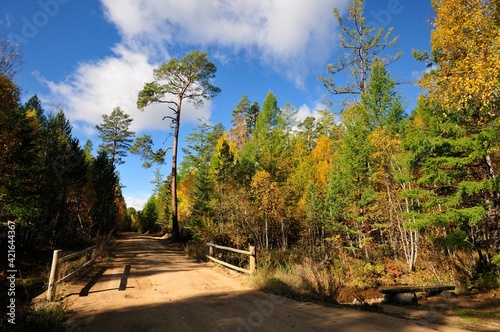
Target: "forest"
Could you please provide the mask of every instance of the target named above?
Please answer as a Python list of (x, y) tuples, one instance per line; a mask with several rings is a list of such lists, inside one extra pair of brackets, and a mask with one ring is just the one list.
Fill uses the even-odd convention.
[[(327, 75), (318, 79), (330, 97), (316, 117), (296, 121), (297, 110), (270, 91), (259, 103), (244, 95), (232, 111), (231, 128), (203, 119), (187, 138), (181, 162), (166, 179), (157, 170), (154, 191), (141, 212), (126, 207), (116, 166), (121, 163), (129, 150), (144, 157), (149, 167), (165, 159), (157, 153), (152, 153), (148, 136), (138, 137), (132, 145), (133, 133), (127, 130), (131, 119), (118, 108), (97, 127), (103, 142), (95, 156), (91, 140), (81, 144), (72, 134), (72, 127), (62, 108), (47, 112), (36, 95), (22, 104), (14, 73), (6, 60), (9, 48), (3, 47), (0, 81), (0, 217), (2, 234), (7, 233), (8, 221), (16, 222), (16, 244), (26, 256), (37, 249), (76, 248), (92, 242), (95, 238), (129, 230), (162, 234), (171, 233), (185, 243), (189, 253), (202, 257), (208, 241), (239, 248), (257, 247), (259, 268), (263, 271), (285, 270), (292, 273), (296, 267), (308, 263), (315, 273), (336, 278), (338, 283), (357, 282), (356, 286), (375, 286), (400, 283), (453, 284), (466, 288), (494, 289), (500, 287), (500, 179), (500, 5), (498, 1), (436, 1), (430, 52), (414, 50), (414, 57), (427, 69), (417, 84), (423, 89), (413, 110), (408, 109), (388, 68), (400, 55), (392, 47), (398, 42), (390, 30), (365, 25), (362, 0), (353, 0), (345, 17), (333, 10), (339, 23), (341, 48), (338, 61), (327, 66)], [(159, 86), (147, 85), (138, 98), (138, 108), (159, 100), (151, 97)], [(205, 81), (195, 87), (207, 89), (198, 97), (208, 99), (220, 92)], [(342, 86), (336, 78), (341, 73), (348, 75), (352, 81)], [(217, 70), (210, 66), (207, 78)]]
[(4, 76), (1, 83), (2, 124), (1, 145), (1, 214), (2, 222), (15, 219), (18, 231), (17, 242), (21, 248), (54, 247), (71, 247), (86, 241), (100, 234), (108, 234), (125, 222), (126, 208), (115, 167), (108, 155), (102, 151), (96, 156), (92, 156), (92, 144), (89, 140), (83, 147), (71, 133), (72, 127), (62, 110), (46, 115), (38, 97), (34, 96), (24, 104), (19, 104), (19, 90), (11, 80)]
[[(342, 52), (337, 63), (328, 65), (328, 76), (318, 78), (332, 97), (326, 104), (334, 107), (334, 97), (343, 97), (339, 113), (326, 109), (302, 121), (295, 121), (296, 109), (289, 103), (279, 107), (278, 97), (270, 91), (261, 104), (243, 95), (233, 111), (230, 129), (205, 119), (190, 133), (179, 170), (177, 193), (179, 223), (182, 237), (200, 245), (202, 257), (204, 243), (209, 241), (240, 248), (256, 245), (266, 268), (291, 268), (307, 259), (320, 264), (326, 274), (363, 275), (370, 279), (369, 285), (400, 283), (403, 275), (414, 275), (407, 282), (443, 283), (449, 282), (465, 288), (498, 287), (500, 194), (497, 172), (500, 160), (500, 60), (500, 9), (497, 2), (478, 3), (443, 1), (434, 3), (436, 12), (430, 52), (414, 50), (414, 57), (427, 69), (418, 83), (423, 90), (412, 111), (405, 110), (406, 101), (398, 92), (396, 79), (391, 77), (387, 67), (401, 55), (390, 51), (398, 39), (391, 37), (392, 30), (375, 29), (364, 24), (363, 1), (353, 1), (346, 20), (335, 10), (342, 31), (341, 40)], [(156, 189), (142, 210), (132, 216), (133, 227), (141, 231), (169, 232), (172, 224), (171, 177), (165, 182), (157, 170)], [(352, 78), (351, 82), (342, 86), (333, 78), (345, 70)]]

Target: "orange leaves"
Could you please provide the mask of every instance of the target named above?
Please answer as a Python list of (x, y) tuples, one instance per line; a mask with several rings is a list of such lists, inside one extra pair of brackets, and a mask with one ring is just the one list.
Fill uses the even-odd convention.
[(414, 115), (413, 119), (412, 124), (415, 128), (421, 130), (426, 128), (427, 124), (427, 123), (423, 117), (419, 112), (415, 112)]
[(321, 136), (317, 139), (315, 147), (309, 153), (301, 141), (296, 142), (294, 152), (294, 156), (298, 157), (297, 165), (294, 169), (288, 181), (289, 188), (298, 199), (295, 214), (300, 215), (305, 213), (307, 202), (307, 188), (312, 184), (318, 191), (320, 196), (326, 196), (327, 191), (334, 161), (337, 155), (332, 142), (327, 136)]
[(251, 184), (251, 192), (256, 201), (259, 210), (268, 214), (272, 214), (277, 219), (284, 217), (284, 206), (283, 206), (286, 194), (282, 187), (280, 187), (279, 183), (272, 181), (271, 175), (266, 170), (259, 170), (253, 176)]

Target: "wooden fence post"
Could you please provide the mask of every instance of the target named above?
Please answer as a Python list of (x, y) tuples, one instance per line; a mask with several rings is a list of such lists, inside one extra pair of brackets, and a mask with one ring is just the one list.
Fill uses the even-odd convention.
[(59, 254), (62, 250), (54, 250), (52, 263), (47, 292), (47, 299), (48, 301), (52, 301), (55, 291), (55, 284), (58, 278), (58, 274), (59, 266), (58, 267)]
[(250, 270), (251, 274), (255, 273), (256, 265), (256, 253), (255, 246), (251, 246), (250, 244), (249, 248), (250, 254)]
[[(209, 256), (213, 257), (213, 246), (211, 245), (209, 247)], [(212, 245), (212, 242), (210, 242), (211, 243)]]

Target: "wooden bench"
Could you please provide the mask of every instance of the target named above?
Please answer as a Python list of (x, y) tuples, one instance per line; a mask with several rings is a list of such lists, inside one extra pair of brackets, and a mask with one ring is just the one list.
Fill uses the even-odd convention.
[[(444, 291), (449, 290), (454, 290), (456, 286), (448, 285), (442, 286), (407, 286), (385, 287), (379, 288), (379, 292), (384, 293), (384, 300), (389, 303), (394, 302), (416, 305), (418, 304), (416, 293), (419, 292), (423, 292), (430, 296), (437, 295)], [(413, 296), (403, 295), (406, 293), (413, 293)]]

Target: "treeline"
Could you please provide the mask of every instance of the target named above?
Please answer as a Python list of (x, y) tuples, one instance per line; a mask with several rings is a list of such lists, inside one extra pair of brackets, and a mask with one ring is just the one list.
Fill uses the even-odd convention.
[(16, 221), (16, 243), (20, 248), (49, 247), (67, 247), (88, 241), (97, 235), (109, 234), (123, 225), (126, 218), (126, 209), (115, 167), (106, 153), (100, 152), (95, 158), (92, 154), (92, 145), (89, 140), (83, 148), (72, 134), (72, 127), (62, 110), (50, 113), (43, 109), (39, 99), (35, 95), (24, 104), (20, 103), (20, 89), (9, 77), (1, 75), (0, 80), (0, 167), (0, 220), (3, 224), (10, 220)]
[[(349, 19), (339, 23), (351, 22), (352, 27), (345, 26), (343, 43), (349, 53), (359, 49), (357, 58), (351, 54), (357, 67), (329, 65), (330, 74), (335, 75), (342, 69), (351, 69), (354, 83), (343, 88), (338, 86), (329, 77), (321, 80), (332, 94), (360, 96), (344, 104), (339, 114), (324, 110), (302, 121), (295, 121), (296, 110), (289, 104), (279, 107), (276, 96), (270, 91), (261, 105), (243, 96), (233, 112), (232, 127), (225, 131), (221, 124), (212, 125), (207, 121), (196, 128), (187, 140), (189, 145), (180, 169), (179, 197), (179, 221), (184, 233), (202, 242), (211, 240), (237, 247), (246, 247), (250, 242), (262, 250), (288, 252), (290, 248), (317, 259), (348, 257), (373, 262), (383, 262), (388, 259), (405, 262), (407, 272), (423, 266), (433, 271), (439, 280), (439, 271), (449, 271), (457, 283), (465, 284), (489, 276), (496, 277), (500, 263), (500, 184), (497, 172), (500, 165), (500, 137), (499, 20), (500, 10), (494, 2), (480, 2), (471, 8), (448, 1), (436, 2), (436, 30), (433, 34), (431, 54), (415, 52), (415, 57), (431, 67), (419, 82), (423, 89), (412, 112), (405, 111), (405, 102), (396, 89), (396, 84), (386, 66), (398, 56), (380, 58), (383, 30), (375, 31), (363, 24), (363, 1), (354, 1), (350, 8)], [(169, 227), (168, 213), (169, 185), (164, 185), (148, 202), (142, 216), (152, 216), (150, 227)]]

